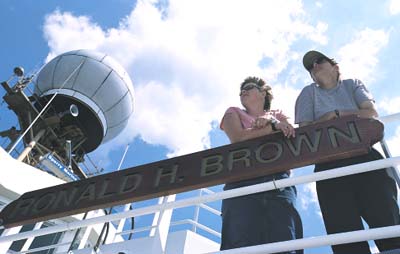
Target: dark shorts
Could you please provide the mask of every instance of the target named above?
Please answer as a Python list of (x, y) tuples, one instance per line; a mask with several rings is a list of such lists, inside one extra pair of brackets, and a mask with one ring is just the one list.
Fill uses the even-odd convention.
[[(250, 246), (295, 239), (303, 237), (303, 232), (301, 219), (295, 207), (296, 191), (295, 187), (288, 187), (282, 189), (259, 193), (223, 200), (222, 205), (222, 229), (221, 250)], [(289, 177), (287, 173), (265, 177), (241, 182), (240, 183), (227, 185), (225, 189), (234, 187), (241, 187), (258, 183), (270, 181), (275, 177), (276, 180)], [(289, 252), (292, 253), (302, 253), (302, 250), (297, 252)]]

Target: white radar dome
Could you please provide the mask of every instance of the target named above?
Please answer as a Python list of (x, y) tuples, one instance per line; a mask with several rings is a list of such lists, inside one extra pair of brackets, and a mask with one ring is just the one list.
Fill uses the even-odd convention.
[[(63, 125), (68, 126), (72, 124), (80, 128), (86, 140), (77, 141), (82, 143), (86, 152), (90, 152), (97, 148), (100, 144), (110, 140), (122, 131), (126, 125), (133, 111), (134, 94), (132, 82), (127, 72), (112, 58), (106, 54), (90, 50), (77, 50), (64, 53), (51, 60), (39, 73), (37, 77), (34, 91), (40, 98), (40, 100), (44, 105), (56, 92), (57, 94), (54, 100), (51, 104), (55, 114), (62, 114), (70, 109), (71, 105), (77, 106), (78, 116), (72, 117), (76, 114), (71, 112), (72, 116), (64, 117), (61, 121), (68, 121)], [(64, 132), (68, 132), (68, 128), (64, 128)]]

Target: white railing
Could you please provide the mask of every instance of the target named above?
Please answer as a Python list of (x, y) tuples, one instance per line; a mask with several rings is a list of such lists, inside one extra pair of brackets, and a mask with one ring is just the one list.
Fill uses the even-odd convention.
[[(32, 231), (24, 232), (16, 234), (4, 236), (0, 238), (0, 243), (19, 240), (31, 237), (35, 237), (47, 234), (76, 229), (96, 224), (109, 222), (126, 218), (135, 217), (148, 214), (151, 214), (157, 211), (180, 208), (199, 204), (211, 202), (234, 197), (267, 191), (275, 189), (283, 188), (295, 185), (302, 184), (339, 177), (343, 176), (356, 174), (394, 166), (400, 165), (400, 156), (391, 158), (353, 165), (315, 173), (307, 175), (288, 178), (254, 185), (220, 192), (203, 196), (185, 199), (169, 203), (130, 210), (115, 214), (106, 215), (85, 220), (66, 223), (61, 225), (57, 225)], [(400, 230), (398, 232), (400, 236)]]
[(61, 243), (50, 245), (46, 245), (48, 246), (34, 248), (24, 251), (19, 251), (18, 253), (22, 254), (23, 253), (30, 253), (42, 251), (47, 250), (54, 249), (60, 247), (66, 246), (72, 244), (69, 242), (63, 242), (65, 243)]
[(194, 220), (190, 219), (184, 219), (186, 220), (182, 220), (174, 222), (171, 223), (171, 226), (181, 225), (186, 224), (190, 224), (207, 232), (215, 236), (220, 237), (221, 237), (221, 234), (218, 232)]
[[(219, 237), (222, 235), (221, 234), (214, 230), (208, 227), (203, 225), (199, 222), (199, 218), (200, 208), (204, 209), (206, 211), (219, 217), (222, 213), (220, 211), (202, 203), (200, 203), (196, 205), (194, 219), (187, 219), (171, 222), (170, 225), (171, 227), (181, 225), (189, 224), (193, 226), (192, 229), (193, 232), (196, 232), (198, 227), (199, 228), (215, 236)], [(160, 225), (156, 224), (155, 225), (140, 227), (136, 227), (135, 229), (121, 230), (117, 230), (116, 235), (124, 235), (137, 233), (149, 231), (159, 226)], [(203, 193), (213, 194), (214, 192), (206, 188), (201, 188), (199, 194), (201, 197)], [(123, 220), (125, 219), (121, 219), (121, 221)], [(118, 227), (121, 228), (123, 227)]]
[[(200, 228), (218, 237), (221, 234), (213, 230), (198, 223), (198, 209), (203, 208), (217, 215), (221, 215), (219, 211), (204, 204), (225, 199), (297, 185), (366, 172), (383, 168), (397, 167), (400, 163), (400, 156), (354, 165), (348, 166), (310, 174), (308, 175), (298, 176), (259, 184), (215, 193), (206, 189), (200, 191), (208, 194), (196, 197), (130, 210), (126, 210), (118, 213), (92, 218), (81, 221), (77, 221), (21, 233), (9, 235), (0, 236), (0, 245), (3, 243), (64, 231), (72, 230), (97, 224), (119, 220), (123, 221), (128, 218), (151, 214), (166, 210), (193, 206), (197, 206), (194, 220), (186, 220), (171, 223), (171, 226), (182, 224), (184, 223), (193, 225), (194, 232), (196, 227)], [(400, 235), (400, 226), (392, 226), (388, 227), (379, 228), (314, 237), (261, 245), (224, 251), (219, 253), (272, 253), (330, 245), (369, 240), (395, 237)], [(400, 113), (379, 118), (384, 123), (388, 123), (400, 120)], [(141, 231), (152, 230), (154, 226), (136, 230), (119, 231), (116, 233), (121, 235)], [(397, 175), (398, 170), (394, 170)]]
[(217, 253), (222, 254), (258, 254), (275, 253), (303, 249), (348, 243), (371, 240), (376, 239), (382, 239), (394, 237), (398, 237), (400, 234), (400, 225), (396, 226), (393, 226), (378, 228), (354, 231), (350, 232), (333, 234), (322, 236), (312, 237), (294, 240), (272, 243), (267, 244), (241, 248), (222, 251), (206, 253), (209, 254)]

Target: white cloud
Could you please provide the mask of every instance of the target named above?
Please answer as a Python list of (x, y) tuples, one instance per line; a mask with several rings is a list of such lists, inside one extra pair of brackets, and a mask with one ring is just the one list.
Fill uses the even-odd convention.
[[(289, 87), (294, 83), (276, 84), (278, 75), (287, 68), (289, 61), (296, 59), (296, 54), (291, 48), (297, 41), (306, 39), (322, 45), (328, 41), (324, 34), (327, 28), (325, 23), (308, 24), (301, 1), (254, 1), (172, 0), (163, 9), (155, 6), (154, 1), (140, 0), (129, 16), (122, 20), (119, 27), (105, 31), (87, 17), (82, 16), (76, 17), (69, 13), (55, 12), (47, 16), (44, 30), (50, 49), (49, 58), (66, 51), (81, 48), (96, 49), (112, 56), (126, 68), (134, 82), (136, 94), (136, 110), (124, 137), (115, 141), (122, 143), (137, 136), (152, 144), (159, 144), (167, 146), (172, 156), (201, 150), (210, 146), (208, 132), (212, 129), (212, 122), (219, 121), (224, 111), (228, 106), (239, 105), (238, 88), (240, 82), (249, 75), (257, 75), (263, 77), (273, 86), (276, 97), (274, 107), (282, 108), (292, 117), (294, 99), (299, 92)], [(273, 59), (268, 66), (260, 66), (259, 62), (264, 58)], [(287, 103), (289, 97), (292, 104)]]
[(294, 123), (294, 103), (296, 99), (300, 92), (300, 90), (295, 89), (287, 85), (283, 85), (277, 84), (279, 85), (274, 85), (272, 86), (272, 90), (274, 95), (274, 99), (272, 102), (272, 107), (273, 109), (278, 108), (283, 110), (284, 114), (290, 117), (288, 122)]
[(399, 112), (400, 104), (400, 97), (394, 97), (392, 98), (384, 98), (379, 101), (377, 107), (378, 105), (378, 109), (381, 109), (386, 112), (384, 113), (391, 114), (397, 113)]
[(400, 127), (397, 127), (396, 132), (395, 130), (395, 135), (386, 140), (389, 150), (392, 156), (400, 156)]
[(315, 213), (320, 219), (322, 218), (322, 214), (319, 208), (318, 196), (317, 195), (316, 188), (316, 184), (315, 182), (311, 182), (297, 187), (299, 193), (298, 198), (299, 208), (307, 213)]
[(389, 33), (382, 30), (375, 30), (367, 28), (356, 34), (351, 42), (341, 48), (338, 53), (341, 71), (344, 77), (358, 78), (367, 83), (371, 83), (375, 77), (375, 68), (378, 63), (378, 55), (381, 49), (387, 45), (389, 38)]
[(44, 33), (51, 51), (48, 56), (46, 62), (58, 55), (67, 51), (77, 49), (95, 49), (104, 41), (105, 35), (101, 28), (96, 24), (91, 22), (90, 18), (83, 16), (76, 17), (68, 12), (62, 13), (58, 10), (46, 17), (46, 21), (44, 27)]
[(396, 15), (400, 13), (400, 0), (391, 0), (389, 4), (389, 11), (391, 15)]
[(166, 87), (159, 83), (150, 83), (145, 86), (138, 88), (136, 92), (138, 108), (132, 123), (129, 127), (133, 133), (136, 131), (144, 141), (153, 144), (164, 144), (174, 152), (167, 156), (175, 156), (188, 152), (186, 151), (200, 150), (210, 146), (210, 141), (207, 133), (212, 129), (209, 120), (213, 118), (211, 111), (204, 108), (200, 97), (195, 95), (191, 96), (186, 96), (178, 86)]

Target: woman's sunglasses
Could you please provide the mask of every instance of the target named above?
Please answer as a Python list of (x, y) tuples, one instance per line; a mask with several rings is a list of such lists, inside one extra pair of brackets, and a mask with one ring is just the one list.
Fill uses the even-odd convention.
[(256, 89), (260, 90), (260, 87), (256, 85), (252, 84), (248, 84), (250, 85), (245, 85), (242, 87), (239, 95), (242, 95), (243, 91), (248, 91), (254, 88), (258, 88)]

